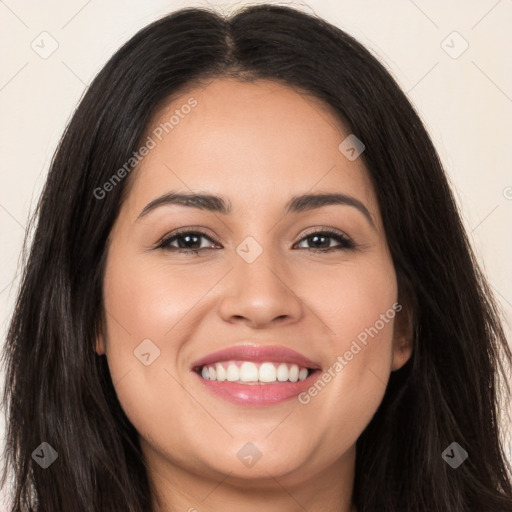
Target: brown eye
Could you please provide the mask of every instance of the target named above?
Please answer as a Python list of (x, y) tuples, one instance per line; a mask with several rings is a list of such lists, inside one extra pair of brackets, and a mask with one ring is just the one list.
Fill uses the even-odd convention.
[[(211, 246), (201, 247), (201, 239), (207, 239), (214, 243), (216, 243), (205, 233), (201, 231), (183, 231), (177, 232), (161, 240), (156, 248), (184, 253), (195, 253), (195, 254), (204, 249), (211, 249)], [(173, 245), (170, 245), (177, 241), (177, 247)]]
[[(324, 230), (311, 233), (302, 238), (300, 243), (306, 241), (310, 243), (311, 247), (301, 247), (310, 250), (324, 252), (328, 252), (336, 250), (346, 250), (355, 248), (355, 244), (344, 234), (336, 230)], [(332, 240), (336, 240), (339, 244), (332, 247), (331, 243)]]

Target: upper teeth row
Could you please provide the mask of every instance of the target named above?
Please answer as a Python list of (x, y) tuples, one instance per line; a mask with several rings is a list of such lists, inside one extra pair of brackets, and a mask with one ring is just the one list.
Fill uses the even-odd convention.
[(217, 363), (214, 365), (208, 365), (203, 367), (201, 373), (202, 377), (206, 379), (221, 381), (240, 382), (264, 382), (268, 383), (277, 381), (282, 382), (288, 381), (295, 382), (306, 379), (308, 375), (308, 368), (301, 368), (295, 364), (288, 365), (284, 363), (263, 362), (258, 366), (255, 362), (245, 361), (239, 367), (235, 362), (221, 363)]

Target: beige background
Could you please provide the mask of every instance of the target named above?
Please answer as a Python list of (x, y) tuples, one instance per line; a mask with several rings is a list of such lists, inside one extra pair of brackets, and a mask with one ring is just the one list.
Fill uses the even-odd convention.
[[(300, 5), (307, 11), (312, 11), (350, 33), (374, 52), (393, 74), (418, 110), (432, 137), (455, 189), (463, 217), (476, 251), (502, 306), (509, 335), (512, 316), (512, 175), (511, 171), (512, 101), (512, 0), (431, 1), (423, 0), (311, 0), (307, 2), (273, 2), (269, 3)], [(3, 48), (0, 72), (1, 145), (0, 198), (0, 347), (3, 342), (18, 283), (17, 264), (25, 227), (45, 179), (50, 160), (66, 123), (90, 81), (116, 49), (146, 24), (178, 8), (188, 6), (214, 6), (227, 12), (241, 5), (260, 2), (224, 2), (93, 0), (54, 0), (48, 1), (0, 0), (0, 42)], [(0, 414), (0, 434), (3, 439), (4, 419)]]

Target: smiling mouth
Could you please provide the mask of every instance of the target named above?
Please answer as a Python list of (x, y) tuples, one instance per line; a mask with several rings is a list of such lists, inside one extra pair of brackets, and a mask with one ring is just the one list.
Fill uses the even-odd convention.
[(223, 361), (196, 367), (194, 371), (200, 375), (204, 380), (239, 384), (258, 385), (262, 385), (286, 383), (293, 383), (306, 380), (315, 370), (311, 368), (303, 367), (293, 363), (275, 362), (269, 361), (263, 362), (259, 362), (235, 360)]

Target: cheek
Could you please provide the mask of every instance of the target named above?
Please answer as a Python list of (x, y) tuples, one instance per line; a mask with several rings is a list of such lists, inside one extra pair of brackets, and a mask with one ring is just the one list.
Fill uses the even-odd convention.
[(113, 384), (120, 383), (118, 392), (123, 398), (123, 406), (148, 401), (147, 390), (151, 390), (152, 394), (161, 396), (164, 391), (161, 377), (156, 376), (165, 369), (174, 367), (178, 348), (170, 343), (180, 319), (184, 317), (191, 301), (193, 292), (189, 290), (181, 291), (181, 281), (179, 277), (171, 279), (172, 274), (153, 265), (149, 266), (141, 258), (120, 249), (111, 251), (106, 267), (104, 283), (104, 299), (106, 314), (106, 352)]
[[(391, 369), (394, 319), (400, 308), (397, 302), (397, 286), (394, 268), (390, 259), (384, 259), (377, 264), (352, 265), (323, 278), (315, 288), (323, 292), (315, 299), (324, 324), (328, 325), (330, 333), (328, 337), (330, 360), (326, 362), (326, 370), (302, 397), (302, 402), (309, 414), (316, 418), (315, 423), (327, 425), (326, 446), (337, 446), (342, 450), (354, 443), (371, 419), (383, 399)], [(315, 300), (310, 294), (310, 300)]]
[[(104, 291), (107, 326), (107, 359), (112, 380), (120, 403), (127, 417), (142, 437), (158, 447), (165, 439), (176, 463), (189, 455), (188, 445), (182, 443), (179, 430), (170, 438), (169, 429), (175, 426), (174, 412), (179, 404), (181, 418), (195, 418), (198, 414), (197, 405), (191, 400), (183, 400), (183, 387), (178, 382), (181, 378), (177, 365), (177, 358), (181, 347), (194, 328), (186, 314), (205, 292), (205, 284), (191, 286), (185, 271), (156, 264), (149, 265), (140, 258), (126, 255), (122, 257), (112, 251), (105, 275)], [(193, 432), (193, 424), (187, 424), (187, 429)]]
[[(393, 334), (393, 321), (396, 313), (394, 307), (397, 297), (397, 289), (395, 276), (393, 268), (366, 268), (358, 272), (356, 268), (343, 277), (343, 281), (335, 295), (331, 294), (331, 302), (334, 308), (330, 313), (333, 319), (332, 323), (335, 333), (332, 339), (332, 348), (336, 355), (347, 353), (347, 359), (350, 363), (357, 358), (350, 355), (356, 355), (360, 365), (363, 361), (369, 362), (374, 359), (386, 360), (391, 358), (391, 345)], [(357, 345), (362, 348), (358, 353)]]
[(178, 354), (182, 346), (193, 333), (194, 326), (190, 320), (201, 308), (197, 307), (207, 291), (214, 286), (218, 277), (213, 271), (204, 272), (199, 276), (182, 263), (171, 265), (163, 259), (148, 257), (148, 254), (133, 254), (133, 250), (124, 249), (120, 246), (110, 254), (105, 274), (104, 285), (105, 308), (107, 313), (107, 352), (115, 372), (121, 372), (138, 360), (139, 352), (145, 353), (150, 352), (150, 361), (154, 357), (153, 352), (159, 356), (154, 362), (171, 369), (175, 367)]
[[(330, 344), (329, 351), (334, 358), (350, 349), (352, 341), (357, 340), (363, 344), (368, 341), (363, 359), (373, 354), (383, 357), (387, 350), (391, 353), (391, 344), (395, 312), (393, 306), (397, 299), (397, 284), (395, 271), (391, 258), (375, 257), (363, 258), (316, 273), (313, 281), (308, 288), (304, 288), (301, 295), (320, 317), (329, 332), (322, 338)], [(370, 345), (369, 340), (377, 341)]]

